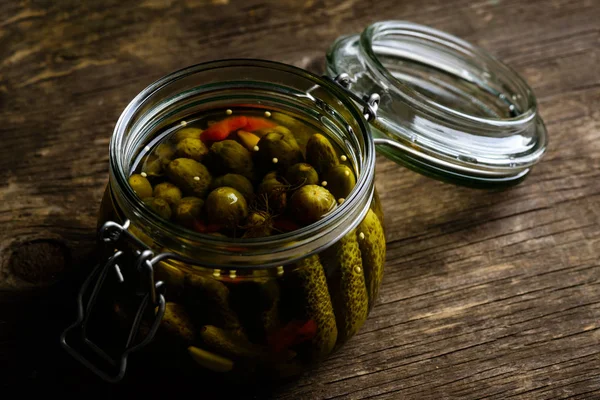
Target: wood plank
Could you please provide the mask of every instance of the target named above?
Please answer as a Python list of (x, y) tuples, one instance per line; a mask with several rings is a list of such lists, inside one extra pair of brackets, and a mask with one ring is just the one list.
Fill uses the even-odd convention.
[[(11, 367), (0, 378), (0, 388), (111, 398), (135, 395), (172, 395), (173, 386), (196, 390), (184, 377), (168, 376), (172, 386), (155, 387), (145, 384), (153, 374), (134, 370), (125, 385), (106, 386), (81, 369), (56, 346), (58, 331), (72, 317), (74, 285), (29, 282), (11, 273), (15, 252), (28, 243), (62, 243), (66, 247), (49, 260), (80, 268), (90, 260), (95, 238), (96, 213), (107, 180), (108, 142), (118, 116), (129, 101), (150, 82), (182, 66), (217, 58), (250, 57), (273, 59), (322, 73), (326, 48), (339, 35), (357, 32), (373, 21), (392, 18), (410, 20), (448, 31), (489, 50), (524, 76), (534, 90), (550, 134), (549, 152), (522, 185), (500, 192), (477, 191), (437, 182), (403, 169), (379, 156), (377, 167), (377, 184), (386, 214), (388, 253), (386, 274), (379, 301), (363, 329), (344, 348), (298, 381), (276, 388), (261, 388), (254, 397), (325, 399), (445, 399), (449, 398), (600, 399), (600, 104), (600, 10), (594, 0), (536, 0), (324, 1), (151, 0), (86, 2), (67, 0), (59, 2), (0, 2), (0, 45), (0, 248), (0, 362)], [(218, 398), (225, 389), (205, 387), (202, 397)]]

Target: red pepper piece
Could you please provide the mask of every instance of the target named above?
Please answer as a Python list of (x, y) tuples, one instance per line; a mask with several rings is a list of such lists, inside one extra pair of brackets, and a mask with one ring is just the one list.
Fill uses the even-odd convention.
[(279, 231), (283, 233), (285, 233), (300, 229), (300, 226), (291, 220), (290, 220), (286, 218), (275, 218), (273, 224), (274, 228)]
[(227, 118), (213, 124), (201, 133), (200, 140), (207, 141), (220, 141), (225, 139), (233, 132), (239, 129), (245, 128), (248, 122), (247, 121), (248, 118), (243, 116), (236, 116)]
[(245, 130), (251, 132), (259, 129), (270, 128), (277, 126), (278, 125), (274, 123), (263, 118), (257, 117), (246, 117), (247, 123), (244, 129)]
[(313, 320), (303, 321), (293, 320), (282, 328), (270, 335), (269, 334), (268, 341), (269, 345), (274, 352), (280, 352), (290, 347), (304, 342), (311, 339), (315, 336), (317, 328), (316, 324)]
[(198, 220), (193, 221), (193, 226), (194, 230), (200, 233), (213, 233), (217, 232), (222, 228), (218, 225), (214, 224), (207, 224), (202, 221)]

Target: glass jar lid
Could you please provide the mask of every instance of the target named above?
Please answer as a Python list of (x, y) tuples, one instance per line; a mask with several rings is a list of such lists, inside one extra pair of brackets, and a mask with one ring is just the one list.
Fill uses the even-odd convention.
[(513, 70), (484, 51), (454, 36), (425, 26), (403, 21), (382, 21), (369, 26), (362, 33), (341, 37), (334, 42), (327, 54), (327, 74), (333, 78), (347, 73), (346, 86), (355, 96), (367, 100), (372, 93), (379, 93), (380, 101), (376, 118), (371, 121), (378, 150), (390, 159), (426, 175), (439, 179), (469, 186), (492, 187), (515, 184), (523, 180), (534, 164), (540, 160), (547, 146), (546, 129), (537, 111), (536, 99), (527, 83)]

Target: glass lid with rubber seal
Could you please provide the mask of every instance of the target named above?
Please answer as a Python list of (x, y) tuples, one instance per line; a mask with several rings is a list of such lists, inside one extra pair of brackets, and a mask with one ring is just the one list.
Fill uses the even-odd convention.
[(484, 51), (456, 37), (428, 27), (404, 21), (383, 21), (369, 26), (361, 33), (338, 38), (329, 49), (327, 56), (327, 74), (332, 77), (344, 76), (343, 85), (358, 98), (368, 99), (370, 94), (377, 93), (380, 97), (376, 118), (372, 119), (373, 134), (379, 151), (389, 158), (420, 173), (445, 181), (475, 187), (495, 187), (512, 185), (521, 182), (544, 154), (547, 144), (546, 129), (538, 113), (536, 100), (530, 87), (516, 72)]

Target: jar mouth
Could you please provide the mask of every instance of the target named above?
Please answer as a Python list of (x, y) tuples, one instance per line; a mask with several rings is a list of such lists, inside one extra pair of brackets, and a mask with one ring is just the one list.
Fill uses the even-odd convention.
[[(535, 117), (537, 110), (536, 99), (526, 82), (514, 71), (486, 52), (456, 37), (429, 27), (405, 21), (385, 21), (372, 24), (364, 30), (360, 37), (360, 48), (369, 67), (389, 83), (388, 87), (416, 107), (426, 107), (427, 111), (496, 126), (507, 126), (525, 124)], [(477, 90), (478, 99), (474, 99), (474, 90)], [(482, 92), (488, 95), (481, 98)]]
[[(229, 59), (198, 64), (172, 73), (151, 84), (136, 96), (124, 110), (116, 125), (110, 144), (110, 164), (111, 186), (115, 199), (124, 215), (164, 248), (181, 250), (180, 254), (204, 266), (240, 268), (247, 266), (254, 268), (278, 266), (320, 251), (338, 240), (357, 225), (367, 211), (373, 194), (375, 155), (370, 129), (357, 105), (345, 96), (345, 92), (332, 82), (301, 69), (277, 62), (249, 59)], [(300, 114), (304, 113), (325, 124), (337, 127), (340, 142), (353, 147), (353, 161), (358, 172), (355, 189), (341, 205), (320, 221), (292, 232), (261, 238), (238, 239), (218, 237), (195, 232), (164, 220), (149, 209), (136, 195), (128, 184), (132, 159), (153, 140), (157, 131), (176, 124), (192, 112), (217, 106), (224, 107), (232, 104), (252, 104), (260, 108), (268, 108), (272, 103)]]

